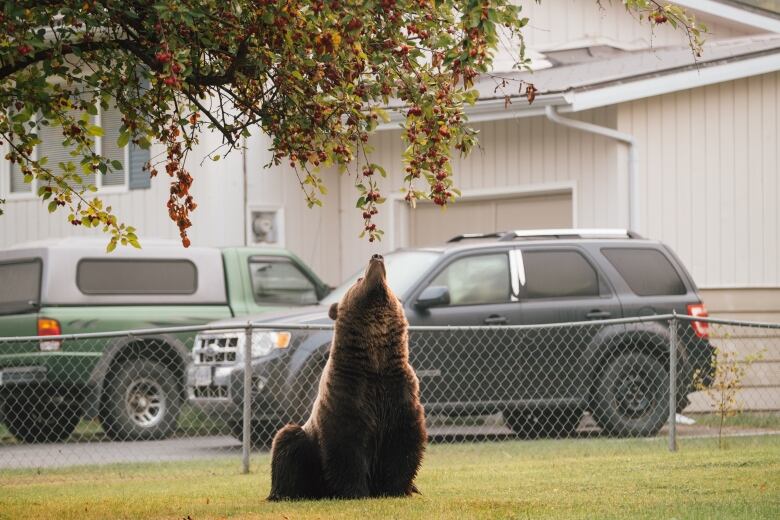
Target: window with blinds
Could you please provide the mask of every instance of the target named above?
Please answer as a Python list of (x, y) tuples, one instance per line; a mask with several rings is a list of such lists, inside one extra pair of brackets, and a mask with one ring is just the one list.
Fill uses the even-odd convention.
[(127, 163), (125, 155), (127, 146), (120, 148), (117, 145), (120, 132), (119, 131), (122, 124), (121, 113), (117, 108), (112, 106), (107, 110), (101, 111), (101, 126), (104, 131), (104, 135), (101, 140), (102, 147), (101, 152), (110, 162), (117, 161), (122, 164), (122, 168), (118, 170), (109, 169), (106, 174), (101, 176), (102, 186), (124, 186), (127, 175)]
[[(121, 112), (113, 106), (106, 110), (101, 109), (99, 115), (94, 118), (94, 123), (99, 125), (103, 130), (104, 135), (94, 139), (93, 149), (107, 158), (109, 162), (117, 161), (123, 166), (119, 169), (110, 168), (106, 174), (84, 174), (80, 165), (81, 157), (72, 154), (74, 147), (63, 146), (62, 127), (45, 126), (41, 125), (38, 129), (38, 135), (41, 141), (36, 150), (37, 157), (47, 156), (49, 166), (55, 174), (62, 174), (61, 165), (71, 162), (76, 166), (76, 170), (82, 178), (83, 184), (93, 184), (99, 188), (118, 187), (127, 185), (128, 171), (127, 146), (121, 148), (117, 146), (120, 128), (122, 123)], [(13, 194), (33, 193), (37, 186), (24, 182), (24, 177), (17, 164), (9, 164), (10, 182), (9, 191)], [(82, 113), (73, 111), (72, 115), (78, 118)]]
[(33, 185), (24, 182), (24, 176), (17, 163), (11, 163), (9, 167), (10, 169), (10, 193), (28, 193), (32, 192)]
[[(37, 148), (38, 157), (48, 157), (48, 162), (47, 167), (51, 169), (53, 174), (60, 175), (63, 173), (63, 166), (69, 162), (73, 163), (76, 168), (76, 172), (81, 176), (83, 184), (96, 184), (95, 175), (91, 174), (87, 175), (82, 171), (80, 163), (81, 159), (79, 155), (73, 155), (75, 146), (64, 146), (62, 142), (63, 138), (61, 126), (46, 126), (40, 125), (38, 128), (38, 136), (41, 141)], [(68, 115), (78, 118), (81, 113), (73, 111)], [(92, 148), (95, 149), (95, 142), (93, 137), (93, 143)], [(74, 182), (69, 182), (70, 185), (74, 185)]]

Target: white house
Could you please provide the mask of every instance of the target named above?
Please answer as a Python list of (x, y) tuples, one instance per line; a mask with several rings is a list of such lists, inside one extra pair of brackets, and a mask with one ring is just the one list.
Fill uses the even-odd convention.
[[(444, 211), (424, 203), (412, 211), (401, 202), (402, 146), (396, 123), (386, 124), (373, 138), (375, 160), (388, 168), (382, 191), (391, 196), (376, 221), (386, 232), (384, 242), (371, 244), (357, 237), (362, 226), (352, 179), (330, 170), (324, 174), (330, 188), (322, 209), (307, 209), (294, 176), (288, 167), (262, 169), (269, 160), (265, 136), (251, 137), (246, 154), (234, 153), (217, 163), (192, 160), (198, 209), (193, 216), (192, 242), (196, 244), (231, 245), (268, 239), (297, 253), (329, 282), (336, 284), (360, 267), (371, 253), (442, 241), (458, 233), (534, 227), (630, 227), (643, 235), (665, 241), (679, 254), (700, 286), (711, 313), (780, 321), (780, 225), (778, 165), (780, 142), (780, 13), (754, 7), (777, 2), (692, 0), (678, 2), (707, 24), (710, 32), (703, 56), (696, 63), (683, 34), (667, 26), (650, 27), (633, 19), (618, 2), (597, 3), (578, 0), (546, 0), (541, 3), (522, 2), (525, 15), (531, 19), (525, 36), (538, 68), (533, 74), (508, 73), (515, 79), (531, 80), (540, 91), (532, 106), (515, 90), (509, 108), (491, 80), (479, 84), (484, 97), (469, 111), (483, 146), (466, 159), (454, 161), (455, 178), (464, 198)], [(101, 193), (123, 220), (137, 226), (141, 237), (177, 237), (177, 230), (166, 214), (167, 183), (164, 177), (149, 183), (138, 167), (145, 157), (136, 152), (114, 151), (130, 166), (125, 174), (102, 184)], [(0, 165), (0, 198), (7, 199), (5, 216), (0, 217), (0, 248), (24, 241), (89, 232), (69, 225), (62, 214), (51, 216), (7, 163)], [(203, 151), (214, 149), (216, 136), (202, 137)], [(507, 70), (507, 60), (500, 56), (495, 68)], [(113, 114), (104, 114), (104, 124), (111, 124)]]

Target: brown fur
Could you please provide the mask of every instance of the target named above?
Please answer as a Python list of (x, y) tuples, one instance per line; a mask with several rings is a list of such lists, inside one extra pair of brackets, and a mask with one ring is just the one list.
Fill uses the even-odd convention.
[(353, 498), (384, 496), (405, 496), (417, 491), (413, 482), (420, 465), (427, 438), (423, 408), (420, 404), (418, 380), (408, 361), (408, 326), (401, 304), (387, 285), (384, 263), (377, 254), (370, 261), (365, 275), (350, 288), (339, 303), (332, 306), (328, 314), (337, 322), (328, 361), (320, 381), (319, 392), (310, 418), (303, 427), (289, 425), (277, 433), (272, 446), (272, 487), (269, 500), (324, 497)]

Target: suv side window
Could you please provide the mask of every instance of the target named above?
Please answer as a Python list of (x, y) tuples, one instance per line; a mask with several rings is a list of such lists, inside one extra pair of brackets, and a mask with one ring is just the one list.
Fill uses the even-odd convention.
[(597, 272), (586, 258), (577, 251), (565, 250), (550, 250), (546, 251), (530, 250), (524, 250), (522, 255), (525, 272), (526, 284), (521, 290), (521, 298), (526, 299), (579, 297), (598, 297), (600, 293), (599, 278)]
[(255, 301), (261, 305), (268, 304), (279, 305), (309, 305), (316, 304), (318, 299), (316, 286), (298, 267), (288, 260), (282, 259), (267, 259), (249, 258), (249, 266), (252, 289)]
[(675, 269), (666, 256), (658, 250), (643, 248), (602, 248), (601, 252), (615, 268), (627, 283), (632, 291), (639, 296), (678, 295), (686, 294), (687, 290)]
[(467, 305), (504, 303), (510, 301), (510, 272), (507, 253), (487, 254), (467, 257), (456, 260), (450, 264), (431, 282), (429, 286), (442, 286), (447, 287), (450, 293), (450, 305)]

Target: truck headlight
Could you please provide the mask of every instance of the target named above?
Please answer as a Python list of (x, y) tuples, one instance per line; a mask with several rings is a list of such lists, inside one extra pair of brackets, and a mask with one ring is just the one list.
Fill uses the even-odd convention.
[(279, 331), (265, 332), (255, 331), (252, 335), (251, 351), (252, 357), (260, 357), (268, 355), (275, 349), (284, 349), (289, 346), (291, 338), (291, 332)]

